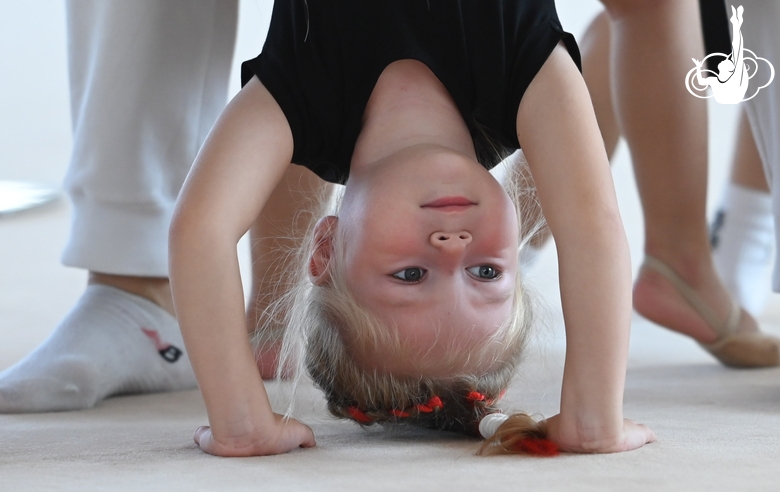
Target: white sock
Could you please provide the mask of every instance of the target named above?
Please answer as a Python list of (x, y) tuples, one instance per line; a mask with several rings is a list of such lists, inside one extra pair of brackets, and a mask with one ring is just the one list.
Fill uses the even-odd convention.
[(0, 413), (14, 413), (71, 410), (89, 408), (110, 395), (181, 390), (195, 387), (196, 383), (175, 318), (153, 302), (112, 287), (94, 284), (88, 287), (78, 302), (49, 338), (23, 360), (0, 374)]
[(771, 280), (775, 242), (773, 217), (770, 194), (729, 183), (724, 196), (723, 205), (717, 214), (711, 229), (711, 241), (716, 269), (730, 292), (744, 308), (754, 316), (759, 316), (764, 309), (771, 293)]

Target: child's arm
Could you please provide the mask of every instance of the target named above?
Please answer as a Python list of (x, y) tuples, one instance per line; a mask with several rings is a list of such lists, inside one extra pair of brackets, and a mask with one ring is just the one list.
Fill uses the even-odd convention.
[(290, 163), (293, 149), (293, 140), (287, 120), (276, 102), (257, 79), (253, 79), (230, 103), (217, 122), (200, 152), (182, 190), (171, 226), (170, 243), (170, 274), (176, 312), (192, 364), (206, 405), (211, 427), (198, 429), (194, 438), (205, 452), (227, 456), (242, 456), (284, 453), (299, 446), (314, 446), (314, 438), (310, 429), (294, 420), (285, 421), (272, 411), (255, 361), (246, 330), (242, 288), (235, 245), (251, 225)]
[(572, 59), (562, 47), (557, 47), (550, 56), (525, 93), (518, 111), (517, 132), (537, 186), (538, 196), (558, 250), (561, 292), (567, 340), (560, 414), (548, 421), (549, 436), (565, 450), (584, 452), (609, 452), (635, 449), (655, 439), (651, 430), (623, 419), (622, 404), (630, 324), (632, 290), (629, 252), (616, 200), (610, 169), (586, 86)]

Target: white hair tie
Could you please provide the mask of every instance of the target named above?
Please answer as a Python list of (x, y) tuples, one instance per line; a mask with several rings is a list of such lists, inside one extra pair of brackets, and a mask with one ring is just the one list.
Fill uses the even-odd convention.
[(496, 432), (499, 426), (509, 418), (509, 415), (501, 413), (491, 413), (482, 418), (479, 424), (479, 431), (483, 438), (488, 439), (492, 437)]

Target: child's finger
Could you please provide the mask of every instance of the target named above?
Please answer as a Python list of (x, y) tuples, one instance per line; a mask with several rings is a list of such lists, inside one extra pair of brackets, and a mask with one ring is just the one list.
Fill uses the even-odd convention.
[(289, 422), (293, 424), (290, 429), (291, 433), (289, 436), (300, 448), (308, 448), (316, 446), (315, 438), (312, 429), (306, 425), (293, 420)]
[(215, 446), (215, 442), (214, 442), (210, 427), (206, 426), (201, 426), (195, 431), (194, 438), (195, 441), (203, 452), (214, 455), (222, 455)]
[(304, 425), (304, 429), (305, 429), (303, 437), (301, 441), (300, 447), (304, 448), (308, 448), (316, 446), (315, 438), (313, 432), (309, 427)]
[(625, 424), (626, 439), (622, 451), (637, 449), (647, 444), (655, 441), (656, 437), (654, 433), (648, 426), (641, 424), (636, 424), (626, 419)]
[(316, 446), (316, 442), (313, 436), (313, 435), (309, 438), (308, 438), (302, 442), (299, 446), (299, 447), (304, 448), (311, 448)]
[(657, 440), (657, 438), (654, 432), (647, 426), (643, 424), (640, 424), (640, 427), (644, 429), (646, 432), (646, 443), (650, 443), (658, 441)]
[(206, 432), (210, 430), (210, 427), (206, 426), (200, 426), (195, 432), (193, 436), (195, 443), (199, 445), (200, 447), (202, 437)]

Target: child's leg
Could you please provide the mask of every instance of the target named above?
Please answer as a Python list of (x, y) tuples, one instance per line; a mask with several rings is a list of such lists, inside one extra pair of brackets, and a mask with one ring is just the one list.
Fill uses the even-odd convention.
[(771, 272), (774, 254), (774, 220), (772, 212), (772, 201), (761, 160), (746, 116), (743, 112), (740, 121), (731, 179), (726, 188), (721, 207), (717, 213), (711, 229), (711, 242), (715, 264), (719, 274), (732, 294), (755, 317), (762, 312), (771, 292)]
[(172, 311), (167, 262), (168, 225), (177, 194), (203, 139), (224, 105), (236, 27), (237, 2), (160, 2), (153, 0), (126, 2), (100, 0), (67, 4), (70, 83), (74, 125), (74, 149), (66, 183), (75, 208), (71, 237), (63, 256), (64, 264), (91, 271), (89, 286), (74, 307), (46, 341), (22, 361), (0, 374), (0, 412), (54, 411), (86, 408), (111, 395), (122, 392), (170, 391), (196, 386)]
[[(705, 102), (690, 96), (681, 82), (689, 69), (691, 56), (700, 57), (703, 51), (701, 30), (690, 27), (699, 24), (698, 3), (694, 0), (603, 0), (612, 18), (613, 76), (614, 99), (619, 125), (628, 142), (635, 168), (645, 219), (645, 253), (662, 261), (672, 268), (715, 313), (718, 319), (728, 320), (731, 305), (730, 296), (715, 272), (709, 247), (705, 213), (707, 173), (707, 115)], [(643, 268), (635, 284), (634, 303), (636, 310), (653, 321), (704, 343), (714, 342), (718, 337), (716, 332), (665, 277), (652, 269)], [(757, 331), (757, 326), (753, 318), (743, 312), (737, 331)]]
[(247, 327), (250, 334), (256, 335), (258, 344), (258, 367), (263, 378), (274, 378), (277, 359), (284, 328), (273, 322), (264, 322), (263, 312), (293, 285), (296, 273), (300, 268), (297, 255), (303, 239), (322, 211), (322, 199), (326, 199), (333, 187), (302, 166), (290, 165), (285, 177), (275, 189), (251, 230), (253, 279), (251, 301), (247, 307)]

